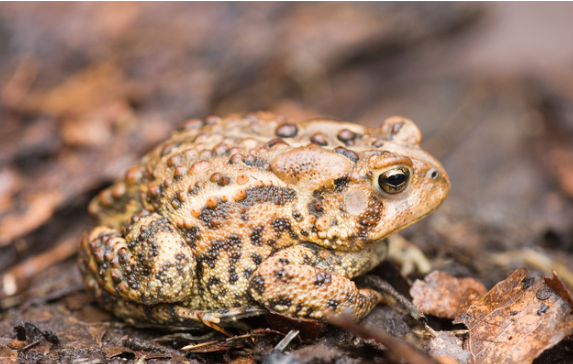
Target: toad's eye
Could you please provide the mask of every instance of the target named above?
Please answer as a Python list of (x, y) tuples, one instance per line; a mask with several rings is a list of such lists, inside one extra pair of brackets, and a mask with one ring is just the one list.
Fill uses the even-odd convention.
[(378, 185), (381, 190), (389, 194), (397, 194), (405, 190), (408, 186), (410, 182), (411, 177), (411, 173), (409, 168), (403, 166), (399, 166), (388, 170), (380, 174), (377, 179)]

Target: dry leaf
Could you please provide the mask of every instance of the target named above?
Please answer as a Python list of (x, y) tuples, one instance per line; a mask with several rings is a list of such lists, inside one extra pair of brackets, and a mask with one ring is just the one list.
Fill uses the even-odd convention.
[(450, 276), (447, 272), (434, 271), (426, 276), (424, 281), (416, 280), (410, 290), (413, 300), (414, 305), (423, 313), (445, 318), (454, 318), (466, 311), (469, 306), (487, 292), (483, 284), (472, 278), (457, 278)]
[[(545, 278), (545, 283), (559, 295), (562, 299), (566, 301), (573, 310), (573, 298), (568, 290), (566, 286), (557, 274), (555, 270), (552, 271), (553, 277), (551, 278)], [(573, 314), (573, 311), (569, 312)]]
[(526, 268), (521, 268), (512, 273), (506, 280), (499, 283), (480, 300), (476, 302), (463, 314), (456, 319), (456, 323), (464, 323), (469, 329), (468, 346), (473, 357), (474, 363), (530, 363), (545, 350), (555, 345), (571, 332), (573, 325), (573, 317), (570, 313), (571, 309), (568, 303), (549, 287), (543, 280), (536, 278), (525, 278), (529, 272)]
[(104, 351), (108, 359), (120, 358), (124, 359), (128, 358), (131, 359), (135, 358), (135, 354), (134, 351), (129, 348), (125, 347), (117, 346), (110, 346), (112, 347), (105, 348)]

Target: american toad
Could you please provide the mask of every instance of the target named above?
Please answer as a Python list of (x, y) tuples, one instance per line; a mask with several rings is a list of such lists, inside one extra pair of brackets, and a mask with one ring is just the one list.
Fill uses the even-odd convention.
[(380, 292), (367, 288), (358, 289), (351, 279), (371, 269), (384, 259), (387, 249), (384, 238), (426, 216), (445, 200), (449, 187), (448, 177), (441, 164), (418, 146), (422, 135), (413, 122), (401, 117), (388, 118), (377, 130), (355, 124), (326, 120), (291, 123), (271, 112), (190, 120), (168, 140), (151, 151), (120, 180), (101, 192), (90, 204), (89, 211), (99, 220), (99, 226), (84, 236), (81, 245), (79, 263), (87, 285), (102, 306), (130, 322), (189, 325), (198, 321), (222, 322), (261, 313), (268, 308), (285, 315), (302, 318), (321, 319), (327, 313), (351, 312), (356, 318), (364, 317), (381, 299)]

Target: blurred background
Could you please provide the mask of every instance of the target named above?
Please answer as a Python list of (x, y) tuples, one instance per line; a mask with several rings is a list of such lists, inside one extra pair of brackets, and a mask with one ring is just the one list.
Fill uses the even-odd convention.
[[(388, 116), (399, 114), (415, 120), (424, 134), (423, 147), (439, 158), (450, 174), (453, 189), (447, 202), (432, 216), (403, 233), (426, 253), (435, 267), (459, 276), (473, 276), (490, 287), (518, 266), (527, 265), (541, 274), (556, 268), (564, 280), (573, 285), (573, 86), (573, 3), (392, 3), (0, 3), (0, 271), (1, 276), (0, 306), (4, 312), (3, 333), (12, 332), (12, 320), (7, 320), (6, 312), (17, 318), (34, 316), (21, 305), (62, 289), (82, 290), (73, 259), (81, 235), (92, 223), (86, 212), (87, 201), (187, 119), (231, 112), (273, 110), (298, 121), (319, 116), (376, 126)], [(75, 293), (66, 302), (77, 312), (84, 308), (73, 306), (81, 297)]]

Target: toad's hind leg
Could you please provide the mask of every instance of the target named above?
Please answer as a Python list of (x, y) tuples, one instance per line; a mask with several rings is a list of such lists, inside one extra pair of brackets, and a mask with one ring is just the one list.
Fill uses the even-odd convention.
[(373, 251), (354, 252), (335, 252), (318, 247), (299, 245), (284, 250), (274, 255), (261, 264), (250, 280), (249, 292), (254, 299), (261, 304), (284, 315), (306, 318), (323, 319), (328, 313), (335, 314), (348, 313), (358, 319), (362, 318), (372, 310), (382, 299), (381, 294), (371, 289), (358, 289), (353, 281), (349, 279), (370, 269), (379, 261)]
[(189, 301), (193, 293), (193, 284), (196, 264), (192, 250), (169, 221), (158, 214), (154, 213), (147, 216), (141, 217), (131, 225), (124, 238), (117, 230), (99, 226), (83, 237), (79, 257), (79, 264), (87, 284), (99, 301), (119, 316), (126, 318), (130, 316), (129, 312), (121, 312), (111, 301), (122, 301), (146, 305)]

